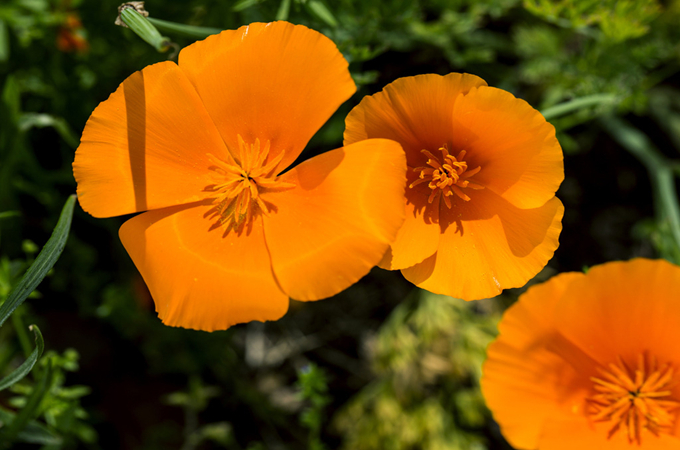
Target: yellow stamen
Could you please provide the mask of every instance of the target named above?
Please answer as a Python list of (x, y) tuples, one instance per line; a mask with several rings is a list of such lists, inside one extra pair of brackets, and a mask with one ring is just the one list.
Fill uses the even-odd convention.
[(219, 224), (226, 224), (229, 229), (248, 223), (259, 213), (267, 215), (270, 210), (260, 195), (264, 192), (293, 188), (295, 184), (279, 181), (276, 176), (278, 166), (284, 155), (283, 151), (266, 163), (270, 150), (270, 142), (267, 140), (263, 147), (257, 138), (253, 144), (247, 144), (238, 134), (239, 151), (234, 153), (238, 155), (238, 160), (227, 154), (223, 160), (211, 154), (207, 155), (212, 165), (208, 168), (215, 174), (216, 183), (208, 186), (203, 190), (214, 193), (213, 202), (215, 206), (213, 212), (219, 216)]
[(674, 424), (680, 405), (679, 401), (668, 399), (673, 392), (668, 388), (672, 385), (674, 370), (669, 363), (659, 368), (655, 358), (649, 358), (639, 355), (636, 370), (631, 370), (619, 356), (616, 364), (609, 364), (606, 369), (599, 367), (600, 377), (591, 377), (595, 393), (587, 399), (589, 406), (588, 413), (590, 419), (596, 422), (609, 422), (613, 424), (608, 433), (609, 439), (623, 427), (630, 443), (641, 444), (642, 429), (646, 429), (657, 437), (661, 433), (669, 433)]
[(426, 166), (418, 167), (413, 169), (420, 177), (408, 186), (412, 188), (422, 183), (428, 183), (431, 192), (428, 198), (428, 204), (442, 199), (448, 209), (452, 207), (450, 196), (455, 195), (466, 202), (471, 199), (461, 188), (466, 188), (478, 190), (485, 187), (467, 180), (481, 170), (481, 165), (468, 171), (468, 166), (464, 158), (467, 152), (463, 150), (455, 157), (449, 153), (447, 143), (438, 149), (442, 154), (442, 158), (438, 158), (428, 150), (421, 150), (421, 153), (427, 157)]

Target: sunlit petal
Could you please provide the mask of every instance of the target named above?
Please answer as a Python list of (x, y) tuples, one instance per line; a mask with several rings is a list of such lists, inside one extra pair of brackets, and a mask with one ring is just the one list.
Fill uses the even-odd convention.
[(470, 193), (471, 199), (468, 203), (456, 198), (451, 209), (441, 208), (440, 224), (442, 232), (437, 253), (421, 263), (401, 271), (407, 279), (422, 288), (433, 292), (470, 300), (492, 297), (500, 293), (503, 288), (521, 287), (544, 267), (557, 248), (564, 208), (558, 198), (553, 198), (540, 208), (521, 210), (487, 189)]
[(86, 125), (73, 165), (79, 201), (84, 210), (97, 217), (108, 217), (193, 202), (205, 197), (204, 188), (210, 181), (208, 153), (219, 155), (227, 154), (226, 148), (195, 90), (181, 70), (173, 62), (164, 62), (149, 66), (127, 78), (113, 94), (96, 108)]
[(285, 156), (278, 167), (285, 168), (295, 160), (311, 137), (341, 104), (355, 92), (355, 86), (349, 74), (347, 62), (331, 40), (319, 33), (302, 26), (283, 22), (276, 22), (268, 24), (257, 23), (211, 36), (182, 50), (179, 57), (179, 66), (192, 82), (230, 150), (238, 149), (237, 133), (247, 142), (254, 142), (257, 138), (271, 141), (270, 160), (284, 150)]
[[(494, 417), (502, 426), (503, 433), (515, 448), (535, 449), (545, 421), (561, 409), (583, 408), (575, 397), (584, 387), (577, 371), (555, 352), (556, 347), (572, 352), (572, 359), (587, 360), (580, 350), (572, 348), (554, 329), (554, 309), (567, 286), (572, 280), (585, 276), (580, 273), (567, 273), (554, 278), (546, 283), (529, 288), (522, 301), (517, 303), (506, 312), (499, 327), (503, 339), (496, 340), (488, 347), (481, 385), (487, 404), (494, 413)], [(528, 328), (526, 323), (531, 323), (532, 327)]]
[(408, 186), (418, 178), (413, 172), (409, 170), (405, 196), (406, 204), (405, 210), (406, 214), (404, 224), (400, 229), (395, 240), (392, 244), (387, 256), (380, 262), (380, 267), (390, 270), (407, 268), (421, 262), (435, 253), (438, 247), (440, 238), (439, 213), (439, 204), (433, 205), (427, 202), (429, 188), (423, 184), (409, 188)]
[[(680, 268), (667, 262), (639, 259), (628, 262), (613, 262), (594, 267), (588, 273), (588, 278), (570, 285), (565, 301), (560, 304), (558, 327), (564, 335), (580, 346), (594, 358), (602, 360), (613, 355), (633, 358), (642, 352), (655, 348), (655, 356), (660, 360), (667, 361), (677, 358), (680, 352)], [(621, 280), (612, 284), (612, 279)]]
[(537, 449), (543, 450), (572, 450), (576, 449), (589, 450), (674, 450), (680, 449), (680, 440), (667, 434), (655, 435), (642, 428), (643, 437), (640, 444), (630, 443), (624, 433), (616, 433), (611, 438), (607, 438), (608, 430), (612, 427), (605, 423), (590, 424), (581, 417), (561, 415), (546, 421)]
[(406, 151), (408, 164), (413, 167), (420, 165), (422, 159), (421, 149), (437, 149), (444, 143), (451, 140), (451, 130), (453, 106), (461, 94), (467, 93), (472, 88), (486, 85), (485, 81), (478, 77), (468, 74), (451, 73), (445, 76), (430, 74), (401, 78), (388, 85), (380, 92), (363, 98), (359, 105), (354, 108), (347, 117), (344, 138), (345, 145), (369, 138), (383, 138), (397, 140)]
[(121, 240), (151, 291), (159, 316), (165, 324), (209, 331), (226, 328), (234, 324), (256, 320), (262, 321), (279, 319), (288, 310), (288, 296), (282, 292), (273, 275), (260, 220), (254, 220), (251, 227), (238, 234), (233, 230), (225, 236), (225, 227), (217, 225), (206, 217), (213, 205), (200, 204), (168, 208), (144, 213), (125, 222), (120, 230)]
[(276, 208), (264, 219), (265, 233), (274, 271), (284, 291), (297, 300), (315, 300), (334, 295), (357, 281), (378, 263), (394, 238), (404, 219), (405, 156), (398, 143), (387, 140), (368, 140), (323, 154), (302, 163), (280, 177), (283, 181), (294, 184), (295, 188), (263, 197)]
[(453, 148), (466, 149), (469, 167), (482, 167), (481, 171), (473, 177), (475, 182), (498, 194), (519, 208), (537, 208), (553, 197), (564, 177), (562, 150), (555, 136), (554, 127), (546, 121), (541, 114), (524, 101), (503, 90), (491, 87), (483, 86), (472, 90), (453, 104), (452, 136)]

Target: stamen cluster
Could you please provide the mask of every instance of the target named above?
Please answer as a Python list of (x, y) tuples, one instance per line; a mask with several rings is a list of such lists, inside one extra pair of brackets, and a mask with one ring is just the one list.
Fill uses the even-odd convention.
[(468, 171), (468, 165), (464, 158), (467, 152), (463, 149), (456, 157), (449, 153), (447, 143), (438, 149), (442, 154), (441, 159), (425, 149), (420, 151), (428, 158), (425, 166), (413, 168), (414, 172), (419, 173), (419, 179), (409, 185), (410, 189), (426, 181), (431, 192), (427, 202), (431, 204), (436, 200), (443, 198), (444, 202), (449, 210), (452, 206), (449, 197), (455, 193), (458, 197), (465, 201), (469, 201), (470, 197), (463, 192), (461, 188), (482, 189), (485, 187), (471, 182), (468, 179), (482, 170), (480, 166)]
[(667, 399), (671, 394), (674, 371), (670, 363), (658, 368), (656, 359), (652, 357), (646, 366), (644, 356), (639, 355), (636, 370), (631, 370), (619, 356), (616, 364), (610, 363), (606, 369), (599, 369), (602, 378), (590, 377), (594, 384), (594, 389), (597, 393), (588, 398), (590, 419), (596, 422), (609, 422), (613, 424), (608, 434), (610, 438), (623, 427), (630, 443), (641, 443), (642, 430), (646, 429), (657, 437), (661, 432), (668, 432), (674, 424), (676, 414), (672, 412), (680, 408), (680, 402)]
[(230, 157), (224, 161), (210, 154), (210, 161), (213, 165), (208, 168), (221, 179), (218, 183), (208, 186), (205, 190), (216, 194), (213, 200), (215, 211), (220, 216), (219, 223), (235, 228), (250, 221), (256, 213), (260, 212), (267, 215), (270, 210), (260, 195), (263, 191), (274, 189), (291, 188), (294, 184), (277, 181), (276, 170), (284, 155), (283, 151), (266, 163), (270, 148), (270, 140), (262, 146), (258, 138), (253, 144), (247, 144), (239, 133), (238, 138), (239, 147), (238, 159)]

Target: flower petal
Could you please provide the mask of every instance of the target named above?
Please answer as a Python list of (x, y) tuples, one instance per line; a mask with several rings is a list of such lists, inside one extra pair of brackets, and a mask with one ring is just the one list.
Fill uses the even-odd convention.
[(546, 422), (537, 448), (541, 450), (571, 450), (575, 449), (588, 450), (676, 450), (680, 449), (680, 439), (663, 433), (656, 436), (645, 428), (641, 427), (641, 443), (630, 443), (625, 432), (615, 433), (611, 438), (607, 438), (608, 432), (612, 426), (610, 422), (600, 423), (590, 423), (582, 417), (563, 415)]
[(407, 186), (405, 195), (406, 203), (405, 207), (406, 217), (403, 225), (400, 229), (395, 240), (392, 244), (390, 250), (379, 265), (382, 269), (393, 270), (402, 269), (410, 267), (433, 255), (437, 250), (440, 238), (439, 215), (439, 204), (428, 204), (429, 189), (426, 184), (420, 184), (411, 188), (407, 187), (418, 178), (410, 169), (407, 173)]
[(475, 75), (452, 73), (445, 76), (430, 74), (401, 78), (387, 85), (382, 91), (370, 96), (366, 96), (347, 116), (344, 137), (345, 145), (371, 138), (383, 138), (395, 140), (400, 143), (406, 152), (408, 164), (413, 167), (421, 165), (422, 158), (421, 149), (435, 150), (451, 140), (453, 106), (459, 97), (475, 87), (487, 85), (485, 81)]
[(466, 95), (458, 99), (453, 106), (453, 125), (451, 133), (453, 137), (453, 148), (467, 151), (466, 159), (470, 168), (481, 166), (481, 171), (475, 175), (473, 181), (500, 195), (518, 208), (537, 208), (553, 197), (564, 177), (562, 150), (555, 136), (554, 127), (546, 121), (541, 114), (524, 101), (503, 90), (486, 86), (470, 89)]
[(285, 155), (278, 168), (283, 169), (294, 161), (312, 136), (340, 105), (352, 95), (356, 89), (348, 70), (348, 64), (331, 40), (319, 33), (302, 26), (280, 21), (268, 24), (257, 23), (211, 36), (182, 50), (179, 57), (179, 65), (194, 85), (227, 145), (233, 152), (238, 150), (237, 133), (247, 142), (254, 142), (256, 138), (271, 141), (270, 161), (284, 150)]
[(422, 288), (432, 292), (470, 300), (492, 297), (500, 293), (503, 289), (522, 286), (542, 269), (552, 256), (558, 245), (558, 238), (562, 228), (561, 219), (565, 209), (555, 196), (543, 206), (533, 209), (518, 209), (488, 189), (474, 191), (468, 190), (471, 200), (467, 202), (453, 197), (451, 210), (442, 205), (440, 212), (441, 234), (438, 252), (421, 263), (401, 271), (407, 279)]
[(216, 227), (205, 215), (213, 206), (205, 202), (196, 204), (151, 211), (137, 216), (124, 223), (120, 230), (120, 238), (151, 291), (159, 316), (165, 324), (208, 331), (225, 329), (234, 324), (256, 320), (276, 320), (284, 315), (288, 307), (288, 296), (281, 291), (272, 272), (270, 259), (265, 243), (261, 220), (253, 221), (251, 229), (243, 231), (240, 235), (233, 231), (224, 236), (224, 227)]
[(194, 202), (203, 198), (202, 191), (210, 182), (209, 162), (206, 154), (211, 153), (217, 156), (228, 154), (225, 146), (193, 87), (177, 65), (171, 62), (163, 62), (149, 66), (127, 78), (111, 96), (97, 107), (87, 122), (73, 165), (79, 201), (84, 210), (96, 217), (107, 217)]
[(615, 358), (619, 356), (628, 361), (635, 361), (639, 355), (647, 352), (656, 357), (660, 364), (678, 360), (680, 353), (680, 301), (669, 301), (669, 299), (680, 299), (680, 268), (663, 260), (636, 259), (628, 262), (613, 262), (593, 267), (586, 278), (570, 285), (568, 292), (560, 306), (558, 328), (562, 333), (594, 358), (605, 364), (616, 362)]
[(316, 300), (334, 295), (357, 281), (379, 262), (393, 240), (404, 219), (405, 156), (401, 148), (394, 140), (368, 140), (317, 156), (300, 164), (278, 179), (295, 184), (294, 189), (263, 195), (264, 200), (274, 205), (276, 210), (264, 219), (265, 234), (275, 274), (284, 291), (296, 300)]
[[(544, 423), (563, 409), (569, 411), (583, 407), (577, 395), (589, 386), (583, 382), (584, 377), (567, 362), (574, 359), (581, 361), (588, 358), (554, 332), (554, 310), (570, 282), (585, 276), (581, 273), (566, 273), (553, 278), (545, 283), (531, 287), (513, 306), (508, 309), (499, 325), (499, 337), (487, 348), (487, 359), (483, 367), (481, 386), (486, 401), (507, 440), (516, 448), (536, 449)], [(560, 354), (575, 353), (566, 359)], [(593, 361), (588, 361), (588, 365), (593, 366)]]

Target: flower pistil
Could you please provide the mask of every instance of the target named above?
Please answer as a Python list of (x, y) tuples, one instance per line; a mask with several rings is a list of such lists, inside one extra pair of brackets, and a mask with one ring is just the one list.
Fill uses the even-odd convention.
[(481, 165), (468, 171), (468, 165), (464, 158), (466, 154), (466, 150), (462, 150), (457, 157), (449, 153), (447, 143), (438, 149), (442, 154), (441, 159), (425, 149), (420, 152), (428, 158), (425, 166), (413, 168), (413, 172), (418, 173), (419, 178), (408, 186), (412, 188), (422, 183), (427, 182), (431, 192), (427, 203), (432, 203), (436, 200), (443, 198), (448, 209), (452, 207), (451, 201), (448, 197), (455, 194), (465, 201), (469, 201), (470, 197), (460, 188), (483, 189), (483, 186), (470, 182), (469, 178), (476, 174), (481, 170)]

